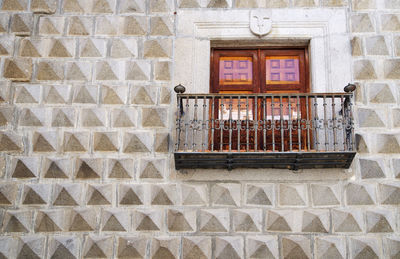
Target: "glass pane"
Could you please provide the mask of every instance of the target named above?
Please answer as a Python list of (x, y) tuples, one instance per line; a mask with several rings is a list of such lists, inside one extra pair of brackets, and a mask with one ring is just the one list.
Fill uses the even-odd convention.
[(266, 84), (300, 84), (299, 63), (299, 56), (267, 56), (266, 59)]
[(252, 57), (220, 57), (219, 64), (219, 85), (252, 85)]
[[(224, 120), (229, 120), (230, 116), (229, 112), (230, 108), (230, 101), (232, 101), (232, 105), (231, 118), (233, 120), (237, 120), (239, 115), (239, 108), (238, 103), (239, 105), (239, 100), (237, 99), (231, 99), (233, 100), (228, 99), (224, 99), (222, 102), (223, 105), (222, 110), (222, 116), (219, 117), (223, 119)], [(248, 100), (248, 107), (246, 110), (246, 99), (240, 99), (240, 120), (248, 120), (246, 119), (252, 120), (253, 118), (253, 100), (251, 99)]]

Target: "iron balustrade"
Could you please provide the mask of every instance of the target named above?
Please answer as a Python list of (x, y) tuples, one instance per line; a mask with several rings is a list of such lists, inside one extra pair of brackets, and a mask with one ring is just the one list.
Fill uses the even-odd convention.
[[(254, 94), (184, 94), (184, 89), (176, 89), (177, 95), (175, 158), (177, 168), (194, 168), (203, 166), (184, 166), (182, 161), (186, 158), (186, 162), (201, 163), (202, 160), (194, 159), (194, 156), (179, 156), (179, 154), (197, 154), (199, 158), (203, 157), (205, 161), (212, 161), (212, 154), (227, 154), (226, 158), (227, 168), (231, 169), (240, 164), (233, 157), (238, 154), (256, 154), (263, 153), (272, 155), (295, 153), (297, 165), (284, 166), (284, 168), (298, 169), (299, 160), (304, 160), (305, 154), (320, 154), (309, 157), (307, 164), (314, 159), (320, 159), (331, 155), (337, 157), (331, 161), (322, 161), (323, 167), (349, 167), (355, 153), (355, 144), (352, 106), (353, 88), (350, 92), (347, 85), (346, 93), (306, 93)], [(338, 163), (338, 155), (350, 154), (348, 158), (341, 156), (346, 162), (340, 166), (329, 166), (330, 163)], [(266, 159), (258, 158), (261, 162), (265, 164)]]

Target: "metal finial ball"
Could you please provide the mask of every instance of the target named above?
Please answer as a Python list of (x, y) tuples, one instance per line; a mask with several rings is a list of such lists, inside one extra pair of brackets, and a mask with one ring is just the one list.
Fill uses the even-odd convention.
[(186, 89), (183, 85), (180, 84), (174, 87), (174, 91), (179, 94), (180, 94), (184, 93)]
[(344, 87), (344, 91), (348, 93), (351, 92), (352, 92), (356, 89), (356, 85), (354, 84), (349, 83), (349, 84)]

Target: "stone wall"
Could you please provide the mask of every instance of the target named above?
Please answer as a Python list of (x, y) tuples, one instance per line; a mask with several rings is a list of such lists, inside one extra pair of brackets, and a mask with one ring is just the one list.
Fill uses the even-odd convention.
[[(0, 205), (0, 257), (13, 258), (251, 258), (400, 258), (400, 108), (399, 104), (400, 54), (400, 2), (396, 0), (107, 0), (0, 0)], [(260, 8), (295, 8), (299, 12), (310, 9), (340, 8), (347, 11), (348, 43), (351, 47), (353, 81), (358, 84), (355, 107), (358, 154), (350, 170), (344, 172), (336, 170), (307, 170), (296, 173), (283, 170), (245, 170), (219, 173), (200, 171), (176, 172), (173, 168), (172, 149), (175, 101), (172, 90), (175, 57), (185, 53), (174, 51), (180, 13), (187, 11), (226, 10)]]

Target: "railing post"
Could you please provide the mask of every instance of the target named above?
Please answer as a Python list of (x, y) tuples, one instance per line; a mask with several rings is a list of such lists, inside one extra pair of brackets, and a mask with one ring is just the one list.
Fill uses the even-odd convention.
[(180, 141), (181, 125), (181, 118), (183, 115), (183, 106), (182, 99), (180, 96), (180, 94), (184, 93), (186, 89), (185, 88), (185, 87), (180, 84), (174, 87), (174, 90), (177, 94), (177, 110), (176, 129), (176, 140), (175, 149), (176, 151), (179, 150)]
[(352, 109), (352, 101), (353, 93), (356, 89), (356, 85), (350, 83), (344, 87), (344, 91), (351, 94), (351, 96), (346, 96), (344, 104), (345, 109), (342, 115), (348, 117), (349, 124), (346, 128), (346, 142), (348, 143), (348, 147), (349, 151), (353, 151), (355, 150), (354, 131), (353, 123), (354, 121)]

